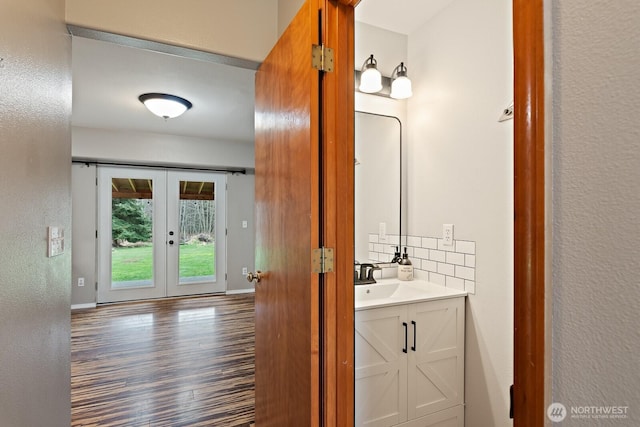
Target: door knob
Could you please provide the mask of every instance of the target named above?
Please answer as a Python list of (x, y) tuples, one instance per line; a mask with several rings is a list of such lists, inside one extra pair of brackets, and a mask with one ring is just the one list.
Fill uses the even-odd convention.
[(259, 270), (258, 269), (255, 273), (251, 272), (248, 273), (246, 277), (249, 282), (254, 282), (258, 283), (261, 281), (262, 277), (262, 272)]
[(174, 241), (173, 240), (169, 240), (168, 244), (169, 243), (171, 245), (175, 244), (174, 243)]

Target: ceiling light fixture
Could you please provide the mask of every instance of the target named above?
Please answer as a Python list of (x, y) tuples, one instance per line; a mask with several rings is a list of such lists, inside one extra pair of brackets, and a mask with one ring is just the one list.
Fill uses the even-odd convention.
[(174, 118), (181, 115), (192, 107), (192, 103), (185, 99), (174, 95), (159, 93), (147, 93), (139, 96), (138, 98), (150, 112), (165, 119)]
[(390, 97), (396, 99), (406, 99), (412, 96), (412, 85), (411, 81), (407, 76), (407, 68), (405, 67), (403, 61), (393, 70), (391, 77), (391, 90)]
[(373, 53), (364, 62), (361, 70), (359, 90), (365, 93), (374, 93), (382, 90), (382, 76), (380, 72), (377, 68), (377, 62), (375, 59)]

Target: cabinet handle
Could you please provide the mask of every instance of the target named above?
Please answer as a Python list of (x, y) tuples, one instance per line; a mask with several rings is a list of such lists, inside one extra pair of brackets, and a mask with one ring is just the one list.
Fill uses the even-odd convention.
[(416, 322), (412, 320), (411, 323), (413, 326), (413, 345), (411, 348), (411, 350), (415, 352), (416, 350), (416, 336), (417, 326)]
[(403, 322), (404, 332), (404, 348), (402, 349), (403, 353), (407, 353), (408, 329), (408, 324), (405, 322)]

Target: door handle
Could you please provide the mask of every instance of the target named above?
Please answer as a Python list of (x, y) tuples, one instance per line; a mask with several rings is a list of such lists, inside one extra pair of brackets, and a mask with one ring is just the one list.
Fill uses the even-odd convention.
[(416, 336), (417, 326), (416, 322), (412, 320), (411, 323), (413, 326), (413, 345), (411, 348), (411, 350), (415, 352), (416, 350)]
[(407, 353), (407, 349), (408, 325), (406, 322), (403, 322), (404, 332), (404, 345), (403, 350), (402, 348), (403, 353)]
[(252, 282), (258, 283), (261, 281), (262, 277), (262, 272), (259, 270), (258, 269), (255, 273), (251, 272), (248, 273), (246, 277), (247, 279), (247, 281)]
[(173, 245), (174, 244), (174, 240), (169, 240), (168, 244), (169, 242), (169, 245)]

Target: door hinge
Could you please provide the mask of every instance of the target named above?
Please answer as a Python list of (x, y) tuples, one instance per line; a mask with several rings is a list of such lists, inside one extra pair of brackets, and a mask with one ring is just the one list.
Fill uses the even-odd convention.
[(312, 273), (324, 273), (333, 272), (334, 268), (334, 252), (333, 248), (323, 248), (313, 249), (312, 252)]
[(334, 72), (334, 50), (323, 45), (316, 45), (314, 44), (312, 48), (312, 67), (320, 71), (329, 72)]

